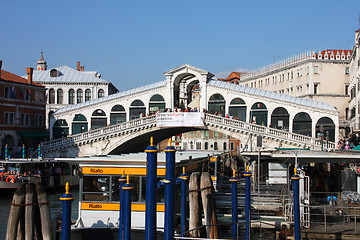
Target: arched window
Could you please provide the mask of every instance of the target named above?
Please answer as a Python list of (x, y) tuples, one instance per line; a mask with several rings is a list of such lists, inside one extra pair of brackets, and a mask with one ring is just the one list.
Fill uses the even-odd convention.
[(323, 137), (323, 140), (334, 141), (335, 141), (335, 125), (333, 121), (328, 117), (323, 117), (319, 119), (316, 125), (316, 137)]
[(58, 89), (57, 92), (57, 104), (63, 104), (63, 90), (62, 89)]
[(214, 142), (214, 150), (218, 150), (218, 143), (216, 142)]
[(208, 142), (205, 142), (205, 150), (208, 150)]
[(50, 77), (58, 77), (59, 75), (59, 71), (55, 69), (51, 69), (53, 70), (50, 70)]
[(279, 129), (288, 130), (289, 130), (289, 115), (288, 111), (284, 108), (282, 107), (278, 107), (272, 112), (271, 117), (271, 127)]
[(110, 125), (116, 124), (121, 122), (125, 122), (126, 120), (126, 113), (125, 108), (121, 105), (116, 105), (111, 109), (110, 118)]
[(85, 101), (90, 101), (91, 99), (91, 90), (90, 89), (86, 89), (85, 92)]
[(82, 89), (78, 89), (77, 92), (77, 103), (82, 103), (83, 101), (83, 90)]
[(146, 109), (144, 103), (140, 100), (135, 100), (131, 103), (130, 110), (130, 120), (138, 118), (141, 116), (145, 116), (146, 112)]
[(69, 104), (75, 104), (75, 91), (72, 89), (70, 89), (69, 92)]
[(225, 141), (223, 144), (223, 151), (227, 151), (227, 143)]
[(99, 89), (98, 92), (98, 98), (101, 98), (105, 96), (105, 93), (103, 89)]
[(75, 117), (73, 118), (72, 127), (72, 135), (80, 133), (87, 132), (88, 130), (88, 124), (87, 120), (85, 116), (81, 114), (75, 114)]
[(250, 122), (256, 124), (260, 125), (267, 126), (267, 117), (268, 111), (264, 103), (258, 102), (254, 104), (253, 105), (250, 112)]
[(233, 118), (239, 117), (237, 118), (241, 121), (246, 121), (246, 108), (247, 110), (246, 104), (244, 100), (240, 98), (235, 98), (230, 102), (229, 111), (229, 115), (235, 117)]
[(208, 112), (211, 113), (221, 113), (223, 117), (225, 113), (225, 102), (224, 97), (220, 94), (213, 94), (210, 98), (208, 104)]
[(293, 120), (293, 132), (296, 133), (308, 136), (312, 136), (312, 120), (309, 114), (304, 112), (301, 112), (296, 114)]
[(66, 137), (69, 133), (69, 128), (67, 123), (66, 120), (62, 119), (58, 119), (54, 124), (52, 129), (53, 131), (53, 139), (57, 139), (59, 138)]
[(55, 90), (51, 88), (49, 91), (49, 104), (55, 104)]
[(107, 124), (107, 120), (106, 115), (104, 111), (100, 109), (96, 109), (92, 114), (91, 121), (91, 129), (94, 130), (96, 129), (105, 127)]
[(149, 107), (149, 112), (150, 114), (154, 113), (158, 111), (164, 111), (165, 107), (165, 101), (163, 97), (161, 95), (157, 94), (150, 98)]

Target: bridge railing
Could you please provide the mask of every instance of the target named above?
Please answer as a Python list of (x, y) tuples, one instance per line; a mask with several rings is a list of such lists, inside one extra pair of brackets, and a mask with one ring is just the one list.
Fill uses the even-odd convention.
[(43, 143), (43, 148), (46, 149), (54, 147), (61, 146), (82, 141), (95, 138), (97, 137), (104, 136), (110, 133), (115, 133), (128, 130), (134, 127), (142, 126), (146, 126), (148, 124), (152, 124), (156, 122), (156, 117), (157, 116), (154, 115), (150, 116), (136, 119), (126, 122), (119, 123), (102, 128), (101, 129), (91, 130), (87, 132), (81, 133), (63, 138), (54, 140), (47, 142)]
[[(206, 113), (205, 116), (205, 123), (213, 123), (218, 124), (222, 126), (230, 127), (238, 129), (242, 129), (246, 131), (265, 136), (276, 137), (280, 140), (290, 141), (312, 146), (321, 146), (321, 143), (328, 148), (335, 148), (335, 142), (323, 142), (315, 138), (306, 136), (299, 134), (293, 133), (286, 131), (268, 127), (232, 119)], [(75, 143), (86, 140), (89, 140), (103, 136), (113, 133), (118, 133), (122, 131), (126, 131), (131, 129), (135, 127), (144, 126), (156, 123), (156, 115), (135, 119), (130, 121), (108, 126), (100, 129), (93, 130), (83, 133), (78, 134), (60, 139), (50, 141), (43, 144), (42, 148), (47, 149), (51, 148)]]
[(328, 148), (335, 148), (335, 142), (327, 142), (319, 140), (315, 138), (295, 133), (290, 132), (269, 127), (259, 125), (245, 122), (233, 119), (221, 117), (216, 115), (206, 114), (205, 117), (205, 122), (221, 124), (219, 125), (224, 126), (235, 128), (242, 129), (255, 133), (262, 135), (269, 135), (273, 137), (275, 136), (283, 140), (289, 140), (291, 141), (313, 146), (321, 146), (321, 143)]

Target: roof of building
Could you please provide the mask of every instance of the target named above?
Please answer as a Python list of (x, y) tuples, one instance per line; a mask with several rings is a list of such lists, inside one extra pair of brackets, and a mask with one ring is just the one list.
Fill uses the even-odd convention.
[(94, 104), (100, 103), (103, 102), (110, 101), (110, 100), (134, 94), (149, 90), (154, 89), (165, 86), (166, 84), (166, 80), (163, 81), (159, 82), (158, 82), (140, 87), (121, 92), (120, 92), (110, 95), (100, 98), (95, 99), (81, 103), (68, 106), (58, 110), (55, 114), (60, 113), (80, 108)]
[[(44, 83), (54, 83), (52, 82), (61, 83), (103, 83), (107, 84), (111, 82), (95, 77), (95, 74), (90, 74), (95, 72), (78, 71), (75, 69), (71, 68), (67, 66), (62, 66), (60, 67), (54, 68), (46, 70), (34, 70), (33, 76), (33, 80), (37, 82)], [(57, 77), (52, 77), (51, 78), (50, 73), (53, 69), (57, 70), (59, 72), (59, 76)]]
[[(8, 82), (14, 82), (18, 83), (25, 84), (29, 85), (27, 78), (24, 78), (19, 76), (6, 71), (1, 69), (1, 75), (0, 79), (1, 79)], [(42, 87), (46, 87), (42, 85), (34, 82), (31, 84), (37, 86)]]
[(247, 94), (252, 94), (257, 95), (276, 100), (279, 100), (283, 102), (293, 103), (326, 110), (335, 111), (337, 110), (334, 107), (329, 104), (308, 99), (282, 94), (276, 92), (255, 88), (251, 88), (243, 85), (239, 85), (226, 82), (217, 80), (211, 80), (210, 79), (209, 84), (210, 85), (227, 89), (240, 92)]

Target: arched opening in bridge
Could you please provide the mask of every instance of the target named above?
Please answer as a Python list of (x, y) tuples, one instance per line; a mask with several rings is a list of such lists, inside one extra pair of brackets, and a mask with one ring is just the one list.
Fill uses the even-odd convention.
[(132, 102), (129, 110), (130, 114), (130, 120), (137, 119), (135, 118), (140, 118), (140, 116), (145, 116), (146, 114), (146, 108), (143, 102), (142, 101), (137, 99)]
[(92, 114), (91, 121), (91, 129), (94, 130), (96, 129), (105, 127), (107, 124), (107, 120), (106, 115), (104, 111), (100, 109), (96, 109)]
[(293, 120), (293, 132), (307, 136), (312, 136), (312, 120), (309, 114), (308, 114), (304, 112), (301, 112), (296, 114)]
[(9, 156), (13, 156), (13, 152), (15, 151), (15, 141), (14, 137), (10, 135), (6, 135), (2, 141), (2, 152), (1, 150), (2, 155), (2, 159), (6, 158), (5, 157), (5, 147), (7, 144), (8, 158)]
[(116, 105), (112, 107), (110, 115), (110, 125), (112, 125), (123, 122), (126, 122), (126, 113), (125, 108), (121, 105)]
[(188, 107), (188, 104), (192, 103), (193, 97), (193, 92), (192, 92), (195, 85), (199, 83), (198, 79), (196, 79), (195, 75), (188, 73), (182, 73), (184, 74), (179, 74), (174, 81), (174, 94), (174, 107), (177, 107), (183, 109), (183, 110)]
[(328, 117), (323, 117), (319, 119), (316, 124), (316, 137), (323, 137), (323, 140), (333, 141), (334, 143), (335, 139), (335, 125), (333, 121)]
[(246, 104), (244, 100), (240, 98), (235, 98), (230, 102), (229, 111), (229, 115), (235, 118), (238, 117), (240, 121), (246, 121), (246, 108), (247, 110)]
[(225, 114), (225, 101), (224, 97), (220, 94), (213, 94), (210, 98), (208, 102), (208, 112), (211, 113), (215, 114), (216, 113), (220, 113), (223, 117)]
[(278, 107), (272, 112), (271, 117), (271, 127), (288, 131), (289, 129), (289, 115), (288, 111), (284, 108), (282, 107)]
[(52, 129), (53, 129), (53, 139), (56, 139), (68, 136), (69, 134), (69, 129), (68, 124), (65, 119), (60, 119), (56, 121), (55, 122)]
[(149, 114), (153, 114), (157, 112), (158, 111), (163, 112), (165, 109), (165, 102), (164, 98), (160, 95), (159, 94), (155, 94), (150, 98), (149, 105)]
[(87, 132), (88, 130), (88, 124), (87, 120), (85, 116), (81, 114), (76, 114), (73, 119), (72, 126), (72, 135), (80, 133)]
[(250, 112), (250, 122), (255, 124), (260, 125), (267, 126), (267, 121), (268, 111), (264, 103), (260, 102), (258, 102), (252, 105)]
[(187, 85), (187, 92), (186, 90), (187, 96), (187, 106), (192, 109), (196, 109), (200, 110), (200, 87), (199, 82), (198, 80), (194, 80)]

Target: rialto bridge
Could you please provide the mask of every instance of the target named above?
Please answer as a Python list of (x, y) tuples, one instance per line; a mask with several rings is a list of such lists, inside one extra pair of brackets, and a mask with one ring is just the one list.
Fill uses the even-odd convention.
[[(313, 149), (319, 149), (321, 144), (317, 137), (320, 131), (326, 133), (332, 147), (338, 139), (338, 112), (335, 108), (328, 104), (306, 99), (219, 81), (209, 72), (186, 64), (165, 73), (166, 80), (141, 87), (63, 108), (54, 113), (50, 121), (52, 141), (43, 144), (44, 156), (77, 156), (98, 155), (142, 151), (146, 147), (150, 136), (154, 136), (157, 142), (173, 135), (198, 129), (207, 129), (221, 132), (244, 141), (251, 135), (263, 137), (265, 144), (267, 148), (294, 146), (300, 147), (307, 146)], [(190, 108), (202, 112), (205, 108), (208, 114), (204, 115), (204, 127), (173, 127), (161, 128), (156, 126), (156, 119), (153, 113), (167, 109), (183, 109)], [(225, 118), (226, 114), (237, 119)], [(224, 117), (214, 116), (216, 112)]]

